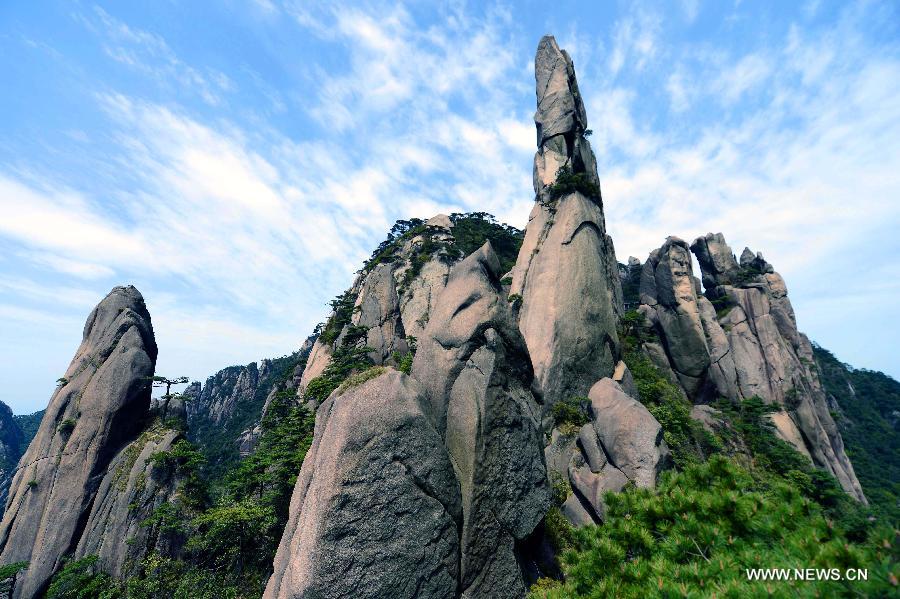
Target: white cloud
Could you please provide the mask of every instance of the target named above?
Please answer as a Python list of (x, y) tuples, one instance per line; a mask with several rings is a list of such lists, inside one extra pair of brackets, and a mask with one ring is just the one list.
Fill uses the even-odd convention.
[(718, 80), (712, 87), (721, 95), (722, 100), (727, 103), (733, 103), (737, 101), (746, 93), (761, 85), (770, 75), (773, 67), (767, 59), (757, 54), (751, 54), (744, 57), (735, 64), (730, 64), (725, 67)]

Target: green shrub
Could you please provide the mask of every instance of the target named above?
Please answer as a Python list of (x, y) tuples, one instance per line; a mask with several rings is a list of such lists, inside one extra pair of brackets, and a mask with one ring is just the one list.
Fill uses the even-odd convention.
[(321, 331), (319, 339), (323, 344), (333, 345), (343, 329), (345, 325), (350, 324), (357, 296), (349, 290), (330, 302), (333, 313)]
[(577, 191), (589, 199), (596, 200), (600, 198), (600, 190), (596, 183), (592, 181), (589, 173), (574, 173), (568, 165), (564, 165), (559, 168), (556, 174), (556, 179), (549, 189), (549, 195), (551, 200), (555, 200)]
[(518, 310), (521, 306), (523, 301), (523, 297), (519, 294), (512, 294), (506, 299), (512, 306), (514, 310)]
[(46, 594), (47, 599), (118, 599), (124, 596), (118, 582), (108, 575), (100, 570), (97, 564), (98, 556), (92, 555), (78, 560), (69, 561), (64, 566), (53, 578)]
[(564, 434), (570, 434), (576, 431), (582, 426), (590, 421), (590, 417), (588, 412), (588, 408), (590, 401), (584, 397), (574, 397), (562, 400), (553, 405), (551, 412), (556, 427), (560, 429)]
[(76, 419), (68, 418), (61, 422), (57, 429), (59, 433), (63, 435), (67, 435), (71, 434), (77, 423)]
[[(821, 508), (784, 482), (761, 484), (746, 470), (723, 456), (714, 456), (706, 463), (689, 465), (682, 473), (666, 472), (656, 490), (633, 489), (606, 495), (607, 519), (603, 526), (590, 526), (575, 531), (572, 547), (561, 556), (566, 582), (543, 581), (531, 588), (531, 597), (559, 598), (578, 597), (735, 597), (889, 596), (897, 591), (890, 578), (897, 575), (897, 555), (895, 531), (884, 529), (864, 544), (853, 544), (822, 515)], [(745, 568), (868, 568), (869, 582), (748, 582)]]

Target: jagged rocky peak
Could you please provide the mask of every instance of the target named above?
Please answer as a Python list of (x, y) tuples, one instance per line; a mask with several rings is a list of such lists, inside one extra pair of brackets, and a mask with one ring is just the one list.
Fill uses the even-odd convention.
[(359, 273), (351, 288), (332, 302), (333, 311), (312, 348), (306, 367), (297, 385), (297, 392), (302, 398), (311, 380), (323, 375), (335, 351), (342, 347), (361, 344), (372, 349), (367, 355), (374, 365), (396, 365), (396, 357), (404, 355), (410, 350), (410, 341), (419, 337), (427, 324), (435, 297), (446, 282), (450, 266), (461, 257), (453, 247), (453, 222), (448, 215), (439, 214), (427, 220), (398, 221), (385, 241), (378, 247)]
[[(422, 336), (410, 376), (379, 366), (337, 388), (318, 409), (315, 436), (293, 495), (291, 515), (275, 561), (275, 571), (266, 590), (266, 597), (322, 596), (343, 598), (364, 591), (368, 597), (451, 597), (524, 596), (526, 589), (523, 543), (535, 531), (549, 506), (550, 494), (541, 449), (539, 427), (540, 409), (530, 390), (531, 370), (525, 345), (516, 328), (512, 307), (502, 295), (500, 262), (488, 243), (453, 267)], [(349, 522), (364, 523), (348, 536)]]
[[(22, 575), (15, 590), (15, 597), (40, 596), (64, 557), (71, 554), (79, 543), (101, 484), (117, 454), (140, 434), (150, 407), (150, 378), (154, 373), (157, 351), (149, 313), (138, 290), (130, 286), (114, 288), (91, 313), (86, 323), (82, 342), (51, 400), (34, 439), (20, 461), (12, 482), (6, 508), (0, 528), (0, 563), (27, 561), (31, 564)], [(124, 548), (124, 538), (106, 540)]]
[[(810, 458), (813, 463), (829, 471), (849, 494), (861, 501), (866, 501), (852, 466), (844, 451), (843, 442), (831, 415), (814, 366), (812, 349), (807, 337), (799, 332), (784, 280), (761, 255), (745, 249), (739, 262), (720, 232), (695, 239), (690, 248), (680, 239), (669, 237), (661, 248), (653, 251), (643, 267), (639, 310), (645, 317), (645, 341), (641, 347), (655, 364), (696, 403), (710, 403), (721, 397), (736, 402), (756, 396), (783, 409), (771, 416), (780, 436)], [(693, 274), (688, 248), (694, 253), (701, 268), (705, 294)]]
[(548, 406), (573, 395), (584, 396), (599, 378), (610, 376), (619, 357), (619, 344), (616, 327), (618, 314), (622, 312), (622, 288), (612, 240), (607, 236), (594, 154), (586, 137), (587, 119), (571, 60), (550, 35), (540, 41), (535, 61), (538, 145), (534, 163), (534, 187), (536, 199), (512, 276), (510, 294), (521, 298), (519, 325), (532, 359), (538, 390)]
[(268, 374), (270, 364), (269, 360), (261, 360), (258, 366), (255, 362), (242, 366), (233, 366), (226, 368), (207, 378), (205, 385), (201, 386), (199, 382), (193, 382), (185, 391), (192, 399), (187, 404), (188, 421), (192, 429), (206, 422), (217, 427), (232, 417), (240, 404), (253, 398), (260, 380)]
[(654, 333), (642, 348), (670, 381), (679, 385), (688, 397), (698, 403), (712, 401), (720, 397), (733, 397), (736, 391), (733, 361), (722, 328), (715, 317), (715, 308), (702, 293), (700, 281), (694, 276), (690, 249), (686, 242), (676, 237), (669, 237), (660, 249), (652, 251), (642, 268), (640, 282), (640, 310)]

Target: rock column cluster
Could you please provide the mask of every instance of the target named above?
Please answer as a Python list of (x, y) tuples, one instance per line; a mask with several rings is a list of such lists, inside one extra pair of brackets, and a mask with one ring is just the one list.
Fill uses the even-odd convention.
[[(784, 280), (762, 256), (745, 248), (738, 262), (721, 233), (710, 234), (695, 240), (691, 246), (677, 238), (669, 237), (661, 248), (651, 253), (642, 270), (639, 309), (653, 338), (642, 347), (658, 367), (683, 389), (685, 395), (697, 404), (706, 404), (722, 397), (736, 402), (754, 396), (783, 408), (771, 416), (779, 435), (809, 457), (815, 465), (831, 473), (848, 494), (863, 502), (865, 498), (831, 414), (815, 368), (810, 342), (797, 328), (795, 317)], [(690, 250), (696, 257), (702, 272), (702, 283), (693, 276)]]

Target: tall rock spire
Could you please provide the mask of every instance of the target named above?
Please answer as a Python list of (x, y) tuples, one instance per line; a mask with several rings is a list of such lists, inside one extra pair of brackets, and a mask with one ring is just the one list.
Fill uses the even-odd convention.
[(91, 313), (85, 326), (83, 340), (60, 384), (51, 399), (36, 436), (23, 456), (13, 478), (5, 511), (0, 527), (0, 563), (29, 562), (29, 567), (20, 577), (14, 594), (16, 598), (42, 596), (52, 575), (60, 566), (64, 557), (74, 552), (88, 520), (98, 490), (115, 455), (139, 434), (150, 406), (151, 387), (148, 378), (154, 374), (157, 350), (149, 313), (138, 290), (130, 286), (114, 288)]
[(536, 202), (529, 218), (525, 238), (512, 274), (511, 294), (522, 297), (519, 325), (533, 362), (536, 384), (547, 405), (572, 396), (584, 396), (598, 379), (611, 375), (619, 355), (619, 343), (616, 330), (617, 315), (621, 310), (621, 288), (612, 241), (606, 231), (595, 158), (587, 137), (587, 117), (570, 56), (560, 49), (552, 36), (544, 36), (539, 44), (535, 60), (537, 111), (535, 115), (538, 148), (534, 161), (534, 186)]

